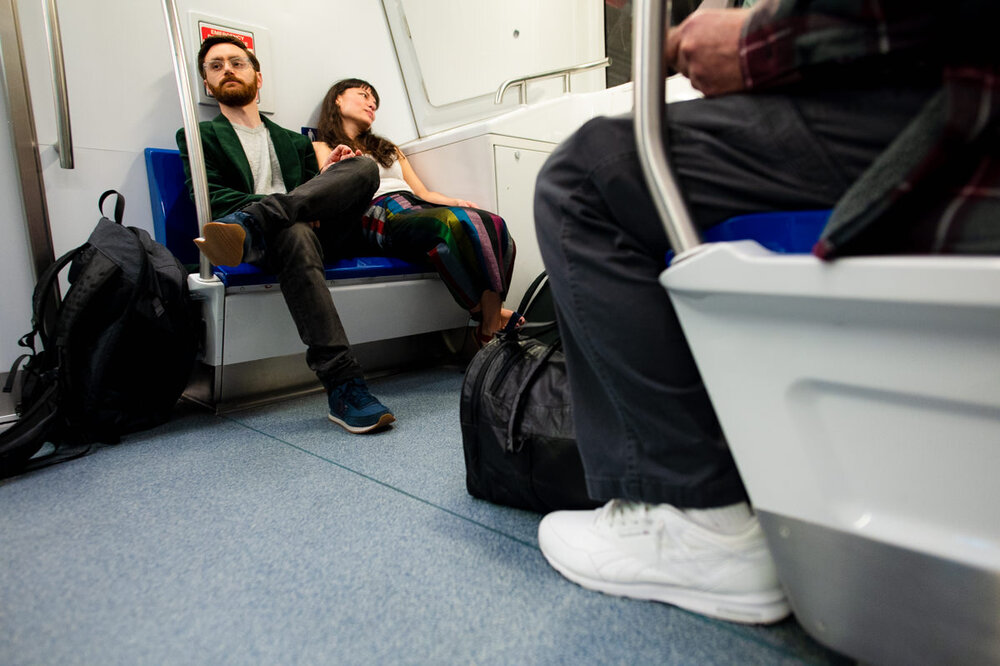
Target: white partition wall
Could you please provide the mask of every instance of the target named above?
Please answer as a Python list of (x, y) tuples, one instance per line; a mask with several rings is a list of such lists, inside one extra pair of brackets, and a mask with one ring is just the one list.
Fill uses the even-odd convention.
[[(489, 0), (383, 0), (387, 20), (390, 27), (419, 134), (424, 137), (473, 121), (484, 119), (518, 108), (518, 92), (511, 90), (500, 104), (493, 103), (497, 90), (507, 80), (588, 63), (604, 59), (604, 3), (600, 0), (508, 0), (504, 2)], [(527, 101), (534, 103), (563, 94), (562, 80), (552, 79), (528, 84)], [(604, 70), (597, 70), (574, 75), (571, 82), (573, 92), (597, 91), (606, 88)]]

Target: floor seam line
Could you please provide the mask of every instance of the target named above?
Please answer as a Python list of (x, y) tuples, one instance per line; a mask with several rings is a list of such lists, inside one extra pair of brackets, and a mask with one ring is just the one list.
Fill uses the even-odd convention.
[(323, 456), (300, 446), (292, 443), (228, 416), (223, 416), (228, 420), (276, 441), (370, 481), (453, 516), (535, 550), (539, 550), (537, 545), (519, 538), (473, 519), (430, 501), (357, 470)]

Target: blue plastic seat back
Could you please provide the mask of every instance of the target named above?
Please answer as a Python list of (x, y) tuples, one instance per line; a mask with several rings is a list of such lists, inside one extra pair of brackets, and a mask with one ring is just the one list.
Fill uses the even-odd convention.
[(731, 218), (706, 230), (703, 235), (705, 242), (716, 242), (742, 240), (754, 240), (766, 248), (774, 252), (793, 254), (810, 253), (821, 233), (830, 215), (830, 210), (772, 212), (744, 215)]
[(196, 209), (187, 190), (179, 151), (149, 148), (145, 148), (145, 158), (154, 226), (155, 239), (166, 247), (184, 264), (198, 264), (200, 254), (191, 239), (198, 237)]
[[(196, 265), (199, 261), (199, 253), (192, 240), (198, 235), (196, 208), (187, 190), (179, 150), (145, 148), (145, 157), (156, 240), (164, 245), (185, 265)], [(388, 257), (360, 257), (333, 261), (324, 265), (327, 280), (419, 274), (435, 271), (430, 265), (419, 265), (401, 259)], [(226, 286), (242, 286), (275, 283), (276, 276), (265, 273), (255, 266), (245, 263), (235, 267), (214, 267), (214, 272)]]
[[(754, 240), (764, 247), (774, 252), (790, 254), (805, 254), (811, 252), (831, 214), (831, 210), (809, 210), (760, 213), (732, 217), (702, 232), (703, 242), (719, 242), (743, 240)], [(666, 256), (667, 266), (672, 261), (674, 254), (671, 250)]]

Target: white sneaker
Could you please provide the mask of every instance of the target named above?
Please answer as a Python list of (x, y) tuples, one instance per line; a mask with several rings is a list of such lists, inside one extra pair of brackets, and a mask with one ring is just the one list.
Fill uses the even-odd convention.
[(565, 577), (584, 587), (613, 595), (665, 602), (711, 617), (742, 623), (774, 623), (788, 616), (790, 609), (777, 578), (775, 568), (756, 517), (750, 517), (743, 529), (730, 533), (715, 531), (695, 523), (681, 511), (667, 504), (652, 505), (613, 500), (595, 511), (559, 511), (545, 516), (539, 526), (539, 545), (547, 561)]

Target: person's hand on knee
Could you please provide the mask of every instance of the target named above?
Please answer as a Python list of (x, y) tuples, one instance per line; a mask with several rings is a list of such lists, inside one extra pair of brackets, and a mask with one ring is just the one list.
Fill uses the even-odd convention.
[(332, 165), (345, 159), (362, 156), (361, 150), (354, 150), (345, 145), (341, 144), (333, 149), (329, 154), (321, 167), (320, 172), (324, 172)]
[(693, 87), (708, 96), (720, 95), (744, 90), (746, 86), (743, 77), (739, 52), (741, 34), (750, 10), (737, 9), (700, 10), (692, 14), (679, 25), (668, 32), (665, 57), (668, 65), (688, 77)]

